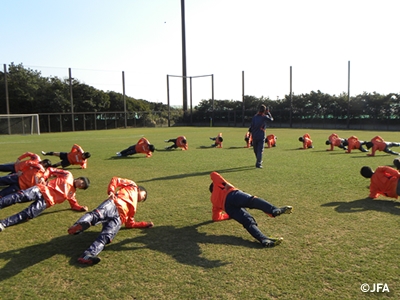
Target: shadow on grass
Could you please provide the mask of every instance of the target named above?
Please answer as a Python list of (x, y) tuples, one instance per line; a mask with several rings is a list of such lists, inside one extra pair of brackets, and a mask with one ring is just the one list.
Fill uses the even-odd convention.
[(28, 268), (52, 257), (61, 254), (71, 258), (69, 264), (78, 266), (76, 260), (82, 253), (98, 235), (98, 232), (88, 232), (84, 235), (71, 236), (67, 234), (53, 239), (47, 242), (33, 245), (0, 253), (0, 260), (9, 261), (0, 270), (0, 282), (16, 275)]
[[(146, 234), (107, 245), (103, 251), (118, 251), (133, 250), (145, 248), (166, 254), (174, 258), (178, 263), (206, 268), (215, 268), (229, 264), (229, 262), (223, 262), (219, 260), (211, 260), (201, 256), (202, 252), (199, 244), (215, 244), (237, 246), (262, 249), (258, 243), (243, 239), (239, 237), (224, 235), (208, 235), (205, 233), (199, 233), (197, 229), (198, 227), (212, 223), (212, 221), (208, 221), (194, 225), (180, 228), (172, 226), (156, 226), (150, 229), (141, 229)], [(0, 282), (17, 275), (26, 269), (50, 258), (56, 255), (63, 255), (70, 258), (69, 264), (78, 267), (83, 267), (76, 262), (78, 257), (82, 254), (97, 237), (100, 232), (89, 231), (82, 234), (72, 236), (67, 234), (53, 239), (47, 242), (33, 245), (0, 253), (0, 260), (8, 261), (0, 270)], [(133, 246), (132, 243), (139, 243), (139, 246)], [(123, 230), (132, 230), (130, 229), (120, 229)]]
[(215, 170), (200, 172), (179, 174), (162, 177), (158, 177), (146, 180), (139, 181), (142, 183), (160, 180), (171, 180), (183, 178), (201, 176), (205, 176), (210, 174), (211, 172), (216, 171), (221, 174), (226, 173), (243, 171), (251, 169), (255, 169), (254, 165), (250, 165), (252, 166), (246, 166), (231, 168), (227, 169)]
[(141, 154), (134, 156), (135, 155), (125, 156), (112, 156), (107, 159), (108, 160), (115, 160), (130, 159), (134, 159), (145, 158), (147, 157), (143, 154)]
[[(166, 254), (173, 258), (178, 262), (182, 264), (207, 268), (214, 268), (226, 265), (229, 262), (223, 262), (219, 260), (212, 260), (202, 257), (202, 252), (199, 244), (215, 244), (255, 248), (262, 248), (259, 243), (249, 241), (242, 238), (228, 235), (210, 235), (198, 232), (198, 227), (212, 223), (214, 221), (207, 221), (195, 225), (178, 228), (171, 226), (155, 226), (150, 229), (143, 229), (144, 235), (125, 240), (108, 246), (105, 248), (115, 251), (122, 251), (127, 249), (132, 250), (143, 248), (147, 248), (151, 250)], [(131, 243), (138, 243), (141, 245), (135, 246)]]
[(326, 203), (320, 206), (327, 207), (335, 207), (335, 211), (339, 213), (351, 213), (368, 211), (372, 211), (385, 212), (396, 215), (400, 215), (400, 202), (396, 201), (386, 200), (374, 200), (370, 198), (366, 198), (347, 202), (334, 202)]

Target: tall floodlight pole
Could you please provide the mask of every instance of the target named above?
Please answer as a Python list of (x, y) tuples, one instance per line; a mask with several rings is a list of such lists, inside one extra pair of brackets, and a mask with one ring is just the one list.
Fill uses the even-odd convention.
[(125, 87), (125, 78), (124, 71), (122, 71), (122, 79), (123, 91), (123, 95), (124, 111), (124, 128), (127, 128), (127, 111), (126, 104)]
[[(7, 115), (9, 115), (10, 114), (9, 103), (8, 87), (7, 76), (7, 68), (5, 63), (4, 65), (4, 73), (5, 91), (6, 103)], [(11, 135), (11, 128), (10, 119), (8, 116), (8, 134)]]
[(348, 102), (347, 119), (347, 129), (349, 129), (350, 123), (350, 61), (348, 61)]
[(244, 71), (242, 71), (242, 125), (244, 128), (245, 124), (245, 99), (244, 82)]
[(70, 94), (71, 110), (72, 127), (72, 131), (75, 131), (74, 120), (74, 113), (73, 100), (73, 96), (72, 81), (73, 79), (71, 75), (71, 68), (69, 68), (69, 76), (70, 90)]
[(181, 0), (181, 16), (182, 36), (182, 77), (183, 83), (182, 81), (183, 87), (183, 111), (186, 112), (187, 110), (187, 80), (186, 75), (187, 77), (186, 68), (186, 49), (185, 28), (185, 4), (184, 0)]
[(292, 114), (293, 106), (292, 101), (293, 103), (292, 85), (292, 66), (290, 66), (290, 128), (292, 128)]

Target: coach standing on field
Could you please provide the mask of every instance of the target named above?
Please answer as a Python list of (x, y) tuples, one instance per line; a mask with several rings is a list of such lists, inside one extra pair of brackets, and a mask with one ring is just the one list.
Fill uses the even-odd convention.
[(267, 122), (273, 121), (273, 117), (265, 105), (261, 105), (257, 114), (253, 117), (251, 122), (250, 131), (252, 135), (253, 143), (253, 150), (255, 154), (256, 158), (256, 168), (262, 168), (262, 159), (266, 136), (265, 131), (267, 126)]

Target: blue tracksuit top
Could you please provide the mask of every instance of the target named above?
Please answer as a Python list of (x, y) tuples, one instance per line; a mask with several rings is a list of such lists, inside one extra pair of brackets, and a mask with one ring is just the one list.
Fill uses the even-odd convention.
[(253, 140), (258, 140), (265, 139), (266, 135), (265, 134), (265, 130), (267, 126), (267, 121), (272, 121), (270, 115), (266, 115), (258, 113), (252, 118), (252, 119), (250, 128)]

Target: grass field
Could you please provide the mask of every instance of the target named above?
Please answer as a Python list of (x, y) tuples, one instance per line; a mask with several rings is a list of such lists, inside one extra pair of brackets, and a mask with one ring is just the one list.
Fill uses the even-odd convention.
[[(92, 154), (85, 171), (75, 166), (68, 168), (75, 176), (88, 176), (92, 183), (90, 189), (77, 191), (77, 200), (92, 209), (107, 198), (106, 189), (112, 175), (129, 178), (146, 187), (149, 192), (148, 200), (138, 206), (136, 221), (153, 221), (155, 225), (152, 229), (122, 229), (111, 244), (99, 255), (103, 260), (93, 267), (81, 267), (75, 260), (95, 239), (101, 228), (96, 226), (79, 235), (69, 237), (67, 230), (83, 213), (70, 211), (68, 203), (56, 205), (29, 222), (8, 228), (0, 234), (0, 299), (330, 299), (351, 299), (400, 298), (399, 239), (400, 202), (390, 198), (367, 199), (369, 180), (362, 178), (358, 171), (364, 164), (375, 168), (381, 165), (392, 166), (393, 156), (380, 152), (374, 157), (369, 157), (357, 150), (348, 155), (338, 148), (331, 152), (326, 151), (325, 139), (334, 131), (322, 130), (308, 130), (314, 142), (315, 149), (300, 150), (299, 137), (308, 131), (303, 129), (269, 129), (267, 133), (273, 133), (278, 137), (277, 147), (264, 150), (264, 169), (256, 169), (253, 151), (244, 147), (245, 128), (208, 128), (174, 127), (43, 134), (39, 136), (0, 136), (1, 163), (11, 162), (26, 151), (69, 151), (75, 142)], [(294, 213), (273, 219), (256, 210), (251, 211), (262, 231), (268, 235), (284, 237), (283, 243), (275, 248), (263, 248), (234, 220), (212, 223), (209, 188), (211, 171), (217, 171), (238, 188), (261, 197), (278, 206), (293, 205)], [(125, 158), (116, 158), (115, 153), (135, 143), (143, 134), (158, 148), (152, 158), (140, 154)], [(356, 136), (365, 141), (378, 134), (388, 141), (400, 141), (398, 132), (336, 131), (342, 137)], [(189, 145), (189, 151), (165, 151), (165, 140), (179, 135), (186, 135)], [(386, 284), (390, 291), (363, 293), (360, 288), (365, 283), (371, 286), (378, 283)], [(220, 149), (201, 147), (211, 145), (210, 136), (215, 136), (223, 131), (224, 147)], [(0, 210), (0, 219), (22, 210), (26, 205), (20, 204)], [(51, 157), (54, 163), (58, 157)]]

